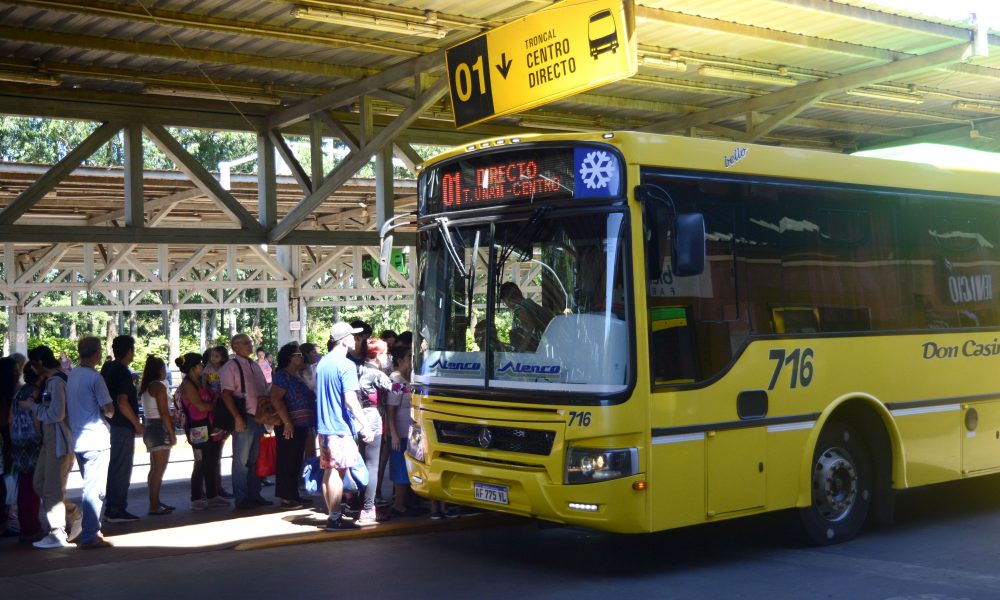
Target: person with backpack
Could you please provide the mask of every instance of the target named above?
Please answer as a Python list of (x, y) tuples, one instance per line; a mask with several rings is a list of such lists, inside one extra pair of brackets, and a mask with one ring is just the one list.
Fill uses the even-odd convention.
[[(45, 537), (34, 543), (35, 547), (44, 549), (70, 547), (70, 541), (79, 534), (82, 516), (78, 507), (66, 499), (67, 480), (74, 461), (72, 435), (67, 418), (67, 378), (53, 352), (48, 346), (40, 345), (29, 351), (29, 361), (43, 380), (41, 401), (37, 403), (27, 400), (18, 403), (22, 408), (32, 411), (42, 426), (42, 443), (33, 481), (34, 489), (41, 499), (42, 509), (40, 513), (41, 529)], [(66, 529), (67, 517), (72, 525), (68, 536)]]
[[(256, 474), (256, 464), (263, 427), (255, 421), (258, 398), (267, 395), (267, 385), (260, 367), (254, 359), (254, 347), (249, 335), (241, 333), (232, 337), (231, 346), (234, 356), (221, 368), (222, 398), (226, 411), (231, 418), (233, 435), (232, 462), (232, 484), (237, 508), (246, 509), (262, 506), (271, 506), (272, 502), (261, 497), (261, 481)], [(229, 428), (220, 424), (225, 430)]]
[[(39, 519), (40, 499), (33, 486), (33, 479), (41, 448), (41, 427), (34, 415), (32, 408), (40, 399), (39, 377), (31, 365), (25, 365), (23, 374), (25, 384), (18, 389), (11, 406), (10, 418), (11, 428), (11, 445), (12, 465), (18, 476), (17, 505), (20, 529), (19, 535), (21, 543), (32, 543), (41, 539), (41, 524)], [(22, 402), (29, 407), (24, 409)]]

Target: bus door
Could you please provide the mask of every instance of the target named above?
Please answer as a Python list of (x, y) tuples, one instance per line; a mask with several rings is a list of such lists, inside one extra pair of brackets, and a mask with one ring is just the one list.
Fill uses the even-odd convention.
[[(671, 384), (696, 383), (713, 379), (729, 365), (736, 349), (742, 344), (748, 328), (745, 311), (741, 310), (737, 265), (737, 219), (741, 212), (742, 186), (734, 183), (672, 178), (653, 174), (643, 180), (667, 191), (674, 205), (649, 201), (645, 206), (651, 369), (653, 392), (653, 428), (668, 434), (654, 437), (652, 466), (657, 475), (668, 480), (686, 479), (685, 487), (705, 490), (703, 499), (679, 507), (669, 506), (673, 500), (656, 502), (661, 509), (689, 511), (688, 519), (698, 519), (761, 507), (765, 504), (766, 480), (763, 470), (766, 451), (766, 428), (752, 425), (753, 420), (766, 416), (766, 410), (741, 411), (741, 392), (719, 393), (717, 384), (669, 393)], [(707, 257), (703, 274), (679, 278), (670, 268), (670, 221), (675, 213), (699, 212), (705, 216)], [(694, 466), (691, 444), (703, 440), (703, 452)], [(701, 425), (709, 427), (707, 431), (687, 433)], [(681, 461), (688, 461), (688, 467), (677, 467)]]

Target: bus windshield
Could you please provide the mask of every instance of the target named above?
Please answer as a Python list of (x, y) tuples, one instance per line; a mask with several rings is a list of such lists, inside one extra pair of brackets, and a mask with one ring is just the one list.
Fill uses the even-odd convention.
[(509, 220), (425, 227), (417, 240), (420, 246), (414, 379), (419, 384), (519, 390), (518, 400), (533, 400), (524, 390), (605, 394), (624, 392), (630, 379), (629, 305), (624, 242), (627, 231), (625, 212), (536, 209), (533, 213)]

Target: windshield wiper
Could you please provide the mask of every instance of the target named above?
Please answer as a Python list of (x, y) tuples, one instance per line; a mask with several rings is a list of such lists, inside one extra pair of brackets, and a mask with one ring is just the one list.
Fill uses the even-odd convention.
[[(480, 242), (480, 231), (476, 230), (470, 266), (468, 276), (468, 288), (467, 292), (468, 302), (467, 304), (470, 315), (472, 314), (472, 308), (474, 296), (475, 276), (478, 260), (478, 254)], [(468, 325), (471, 327), (471, 318)]]
[[(449, 219), (446, 217), (438, 217), (435, 220), (448, 253), (461, 276), (466, 279), (469, 277), (468, 271), (460, 257), (449, 228)], [(477, 245), (478, 243), (478, 233), (477, 235)]]

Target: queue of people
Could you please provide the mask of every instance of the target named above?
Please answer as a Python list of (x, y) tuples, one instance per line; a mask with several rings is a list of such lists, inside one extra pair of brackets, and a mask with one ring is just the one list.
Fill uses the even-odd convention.
[[(174, 362), (183, 379), (171, 395), (164, 359), (148, 355), (137, 390), (130, 369), (135, 353), (135, 339), (122, 335), (111, 341), (112, 357), (99, 368), (103, 347), (96, 336), (78, 340), (79, 363), (73, 367), (63, 353), (58, 360), (49, 346), (34, 347), (27, 357), (0, 357), (0, 425), (4, 470), (17, 474), (16, 520), (8, 519), (8, 530), (17, 531), (21, 541), (42, 549), (67, 547), (102, 548), (112, 545), (102, 536), (101, 523), (125, 523), (141, 519), (129, 511), (128, 490), (134, 463), (135, 438), (141, 436), (149, 454), (147, 515), (154, 518), (177, 510), (161, 499), (162, 481), (180, 430), (192, 448), (191, 511), (232, 506), (245, 511), (275, 504), (262, 495), (263, 478), (257, 475), (261, 438), (273, 435), (276, 449), (274, 462), (275, 498), (282, 509), (300, 509), (312, 503), (303, 490), (303, 466), (318, 453), (328, 530), (374, 525), (390, 518), (420, 514), (419, 503), (409, 490), (404, 454), (410, 421), (409, 400), (412, 334), (387, 331), (373, 340), (371, 326), (358, 321), (334, 324), (324, 357), (313, 343), (290, 343), (280, 347), (274, 366), (264, 348), (255, 349), (250, 336), (240, 333), (230, 340), (231, 353), (223, 345), (183, 355)], [(67, 480), (75, 459), (83, 476), (82, 503), (76, 505), (66, 497)], [(224, 443), (232, 437), (232, 493), (223, 489), (220, 465)], [(431, 519), (459, 516), (457, 508), (431, 504)], [(345, 496), (343, 479), (361, 472), (369, 474)], [(383, 496), (381, 485), (387, 467), (393, 486), (391, 499)]]

